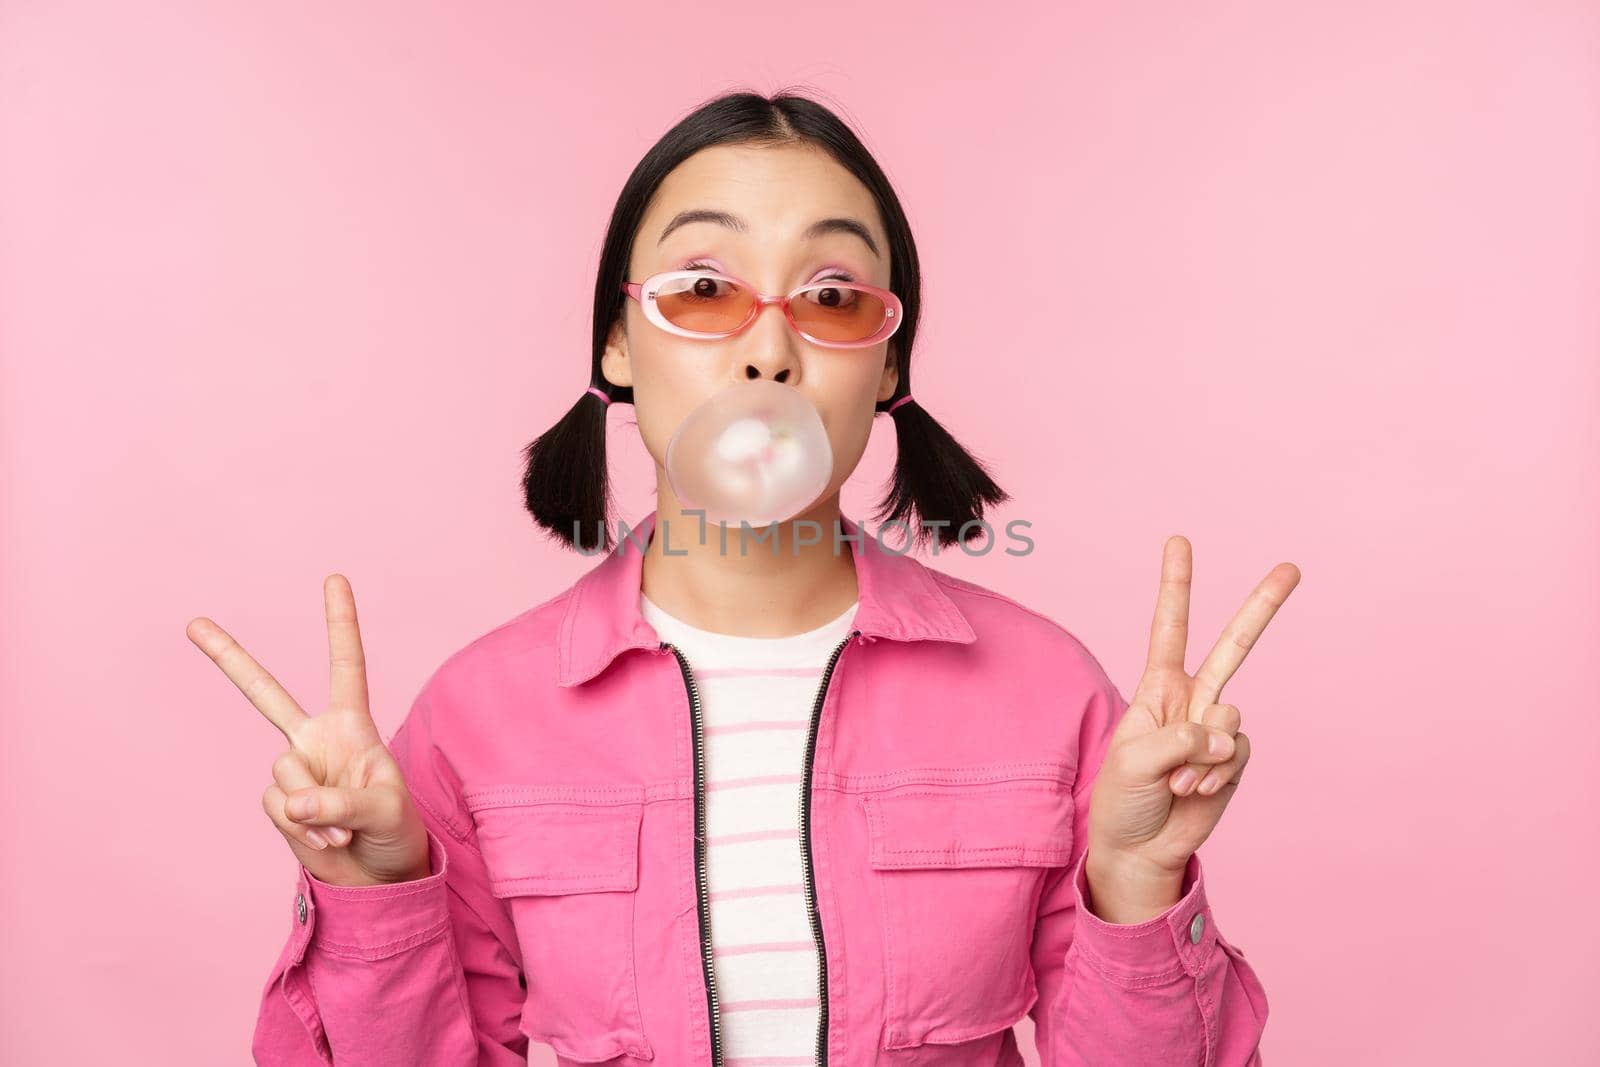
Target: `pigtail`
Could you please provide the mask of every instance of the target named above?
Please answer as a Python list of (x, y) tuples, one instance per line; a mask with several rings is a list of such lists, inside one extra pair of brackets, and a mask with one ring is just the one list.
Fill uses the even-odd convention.
[[(992, 479), (986, 468), (961, 446), (918, 402), (903, 397), (902, 402), (890, 403), (890, 413), (895, 425), (898, 453), (889, 490), (877, 513), (881, 523), (903, 521), (909, 525), (913, 546), (924, 545), (937, 529), (938, 544), (946, 546), (983, 537), (986, 529), (975, 520), (982, 520), (985, 505), (997, 505), (1010, 497)], [(928, 523), (947, 523), (930, 529)]]
[[(586, 554), (597, 554), (613, 547), (608, 520), (611, 502), (606, 450), (606, 415), (609, 404), (593, 392), (583, 392), (562, 419), (522, 450), (526, 461), (523, 483), (526, 507), (537, 524), (559, 541)], [(595, 387), (609, 394), (606, 385)]]

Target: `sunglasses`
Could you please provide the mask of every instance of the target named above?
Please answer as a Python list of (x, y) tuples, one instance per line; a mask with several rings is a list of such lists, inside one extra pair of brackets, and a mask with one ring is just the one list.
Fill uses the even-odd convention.
[(900, 299), (888, 289), (833, 278), (802, 286), (783, 296), (762, 295), (750, 283), (726, 274), (696, 270), (657, 273), (640, 282), (624, 282), (621, 289), (639, 302), (647, 319), (669, 333), (688, 338), (714, 340), (731, 338), (750, 326), (766, 304), (780, 304), (791, 327), (810, 343), (832, 348), (858, 348), (874, 345), (894, 335), (903, 316)]

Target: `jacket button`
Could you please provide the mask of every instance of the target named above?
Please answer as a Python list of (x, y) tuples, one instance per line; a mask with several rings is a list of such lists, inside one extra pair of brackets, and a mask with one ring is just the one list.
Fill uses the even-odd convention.
[(1196, 913), (1191, 921), (1189, 929), (1189, 938), (1192, 944), (1198, 944), (1202, 937), (1204, 926), (1204, 916), (1200, 913)]
[(303, 925), (306, 921), (307, 917), (307, 904), (303, 893), (297, 894), (296, 903), (296, 910), (298, 922)]

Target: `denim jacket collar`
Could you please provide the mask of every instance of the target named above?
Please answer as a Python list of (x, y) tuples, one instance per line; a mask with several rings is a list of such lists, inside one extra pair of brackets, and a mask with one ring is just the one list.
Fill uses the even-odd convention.
[[(564, 688), (580, 684), (600, 674), (619, 654), (632, 648), (659, 648), (659, 635), (642, 616), (639, 606), (643, 559), (652, 535), (657, 513), (653, 511), (623, 537), (617, 547), (575, 583), (558, 633), (558, 684)], [(840, 518), (855, 564), (859, 601), (852, 628), (866, 637), (900, 641), (937, 640), (966, 644), (977, 637), (968, 621), (922, 563), (910, 555), (891, 552), (846, 516)]]

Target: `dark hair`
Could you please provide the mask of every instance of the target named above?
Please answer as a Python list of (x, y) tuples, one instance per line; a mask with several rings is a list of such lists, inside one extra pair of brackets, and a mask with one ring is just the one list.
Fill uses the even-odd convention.
[[(669, 173), (695, 153), (716, 145), (811, 145), (826, 152), (865, 185), (875, 199), (888, 235), (892, 290), (902, 301), (904, 320), (890, 343), (899, 367), (897, 393), (876, 407), (884, 411), (910, 391), (910, 357), (920, 314), (920, 268), (914, 240), (900, 202), (880, 167), (848, 126), (823, 104), (786, 90), (769, 98), (752, 92), (733, 92), (711, 99), (674, 125), (640, 160), (621, 191), (604, 240), (594, 294), (590, 384), (615, 401), (632, 403), (632, 388), (611, 386), (600, 369), (608, 337), (628, 298), (622, 291), (637, 230), (657, 189)], [(926, 543), (929, 526), (939, 524), (938, 541), (946, 546), (983, 535), (983, 507), (1008, 499), (983, 467), (914, 399), (893, 410), (898, 452), (891, 483), (875, 517), (882, 523), (905, 522), (913, 545)], [(586, 390), (555, 425), (525, 448), (524, 500), (536, 523), (566, 546), (589, 552), (608, 550), (613, 546), (609, 518), (612, 504), (606, 458), (606, 402)]]

